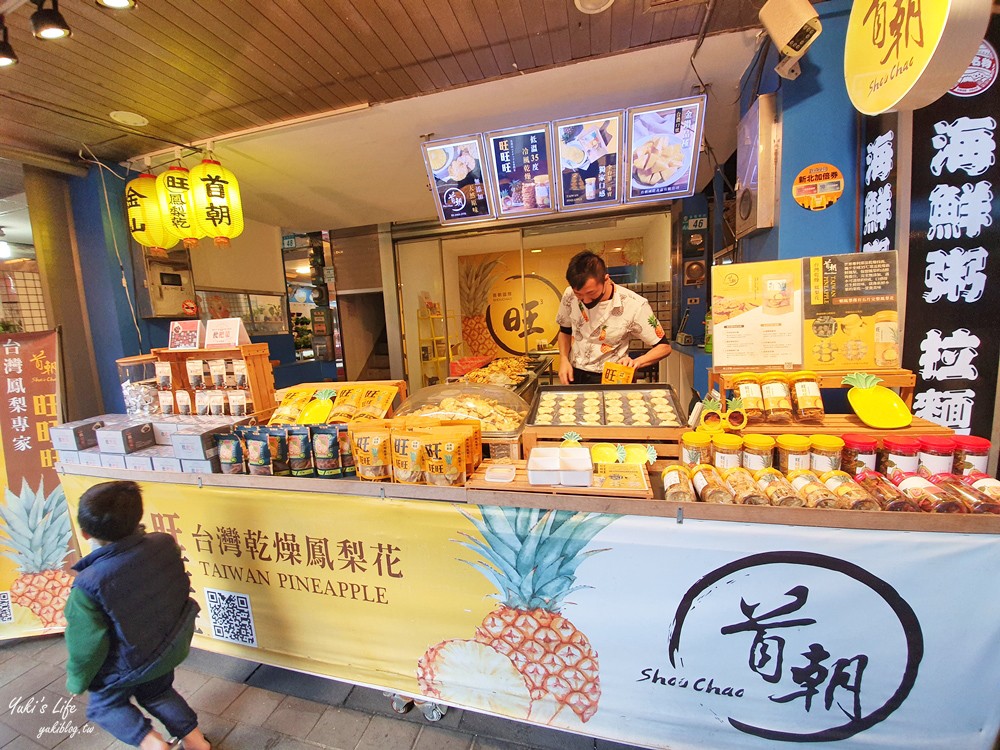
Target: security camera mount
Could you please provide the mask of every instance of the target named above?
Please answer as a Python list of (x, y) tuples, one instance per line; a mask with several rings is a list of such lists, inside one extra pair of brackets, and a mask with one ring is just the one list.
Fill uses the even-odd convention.
[(781, 78), (789, 80), (796, 80), (801, 74), (801, 69), (800, 64), (801, 57), (796, 57), (782, 56), (774, 69)]

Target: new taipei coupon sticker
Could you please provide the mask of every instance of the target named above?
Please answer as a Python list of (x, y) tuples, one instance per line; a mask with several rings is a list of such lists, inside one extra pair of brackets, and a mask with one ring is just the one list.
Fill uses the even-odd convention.
[(826, 163), (815, 163), (800, 171), (793, 183), (792, 192), (795, 202), (802, 207), (811, 211), (822, 211), (836, 203), (842, 195), (844, 190), (844, 175), (836, 166)]

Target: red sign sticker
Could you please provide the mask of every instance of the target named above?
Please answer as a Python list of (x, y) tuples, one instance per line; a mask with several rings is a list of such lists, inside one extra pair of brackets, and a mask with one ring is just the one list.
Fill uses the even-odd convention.
[(195, 301), (191, 300), (184, 300), (182, 303), (181, 308), (183, 315), (193, 316), (197, 315), (198, 311), (197, 305)]
[(949, 90), (951, 94), (965, 98), (977, 96), (990, 88), (997, 79), (998, 71), (998, 61), (997, 52), (988, 41), (983, 40), (968, 67), (954, 87)]

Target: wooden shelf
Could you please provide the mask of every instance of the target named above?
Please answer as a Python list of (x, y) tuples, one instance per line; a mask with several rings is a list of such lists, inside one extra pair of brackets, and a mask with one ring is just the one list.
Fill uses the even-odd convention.
[[(913, 400), (916, 376), (912, 371), (904, 369), (888, 369), (867, 371), (855, 369), (840, 369), (836, 370), (815, 371), (818, 377), (820, 388), (829, 389), (835, 388), (839, 389), (849, 387), (842, 384), (843, 377), (861, 371), (867, 372), (881, 379), (880, 385), (891, 388), (899, 388), (899, 395), (906, 405), (911, 408)], [(726, 402), (726, 390), (732, 388), (731, 384), (733, 375), (745, 372), (753, 372), (757, 374), (768, 372), (781, 372), (791, 375), (804, 369), (790, 370), (786, 371), (776, 367), (768, 368), (723, 367), (710, 369), (708, 375), (709, 390), (715, 389), (719, 391), (723, 409)]]
[(507, 492), (522, 493), (526, 492), (537, 493), (550, 492), (554, 494), (579, 496), (606, 497), (612, 494), (617, 497), (634, 499), (651, 500), (653, 496), (648, 471), (644, 471), (645, 489), (616, 489), (610, 490), (598, 487), (579, 487), (556, 485), (531, 485), (528, 479), (526, 465), (526, 461), (512, 461), (516, 471), (514, 481), (507, 483), (488, 482), (485, 478), (486, 471), (494, 462), (484, 461), (476, 470), (466, 484), (468, 490), (501, 490)]
[(186, 362), (192, 359), (199, 360), (227, 359), (231, 360), (242, 359), (246, 364), (249, 391), (255, 412), (262, 412), (276, 408), (273, 370), (270, 359), (268, 343), (261, 343), (227, 348), (173, 350), (165, 348), (152, 349), (151, 353), (158, 361), (170, 362), (173, 390), (192, 390), (187, 373)]

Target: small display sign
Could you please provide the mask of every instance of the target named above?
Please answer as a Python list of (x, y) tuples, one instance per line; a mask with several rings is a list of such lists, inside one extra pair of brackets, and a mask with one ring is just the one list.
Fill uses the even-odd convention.
[(549, 156), (550, 126), (546, 123), (492, 132), (486, 135), (494, 178), (494, 190), (497, 200), (497, 210), (500, 217), (540, 214), (554, 211), (551, 188), (552, 176)]
[(560, 211), (580, 210), (618, 204), (621, 200), (621, 139), (623, 112), (619, 111), (577, 118), (554, 121), (556, 163), (558, 171), (558, 207)]
[(687, 197), (694, 193), (703, 130), (706, 96), (701, 96), (649, 105), (628, 110), (628, 151), (629, 155), (627, 187), (625, 194), (625, 202), (645, 202)]
[(169, 333), (168, 348), (172, 350), (197, 349), (203, 347), (205, 335), (203, 321), (199, 320), (178, 320), (171, 322)]
[(425, 165), (435, 196), (435, 204), (441, 224), (456, 224), (493, 218), (495, 213), (487, 186), (488, 181), (480, 136), (473, 135), (424, 143), (423, 150)]
[(241, 317), (234, 318), (212, 319), (208, 321), (205, 334), (205, 348), (209, 349), (218, 348), (234, 348), (240, 345), (251, 343)]

